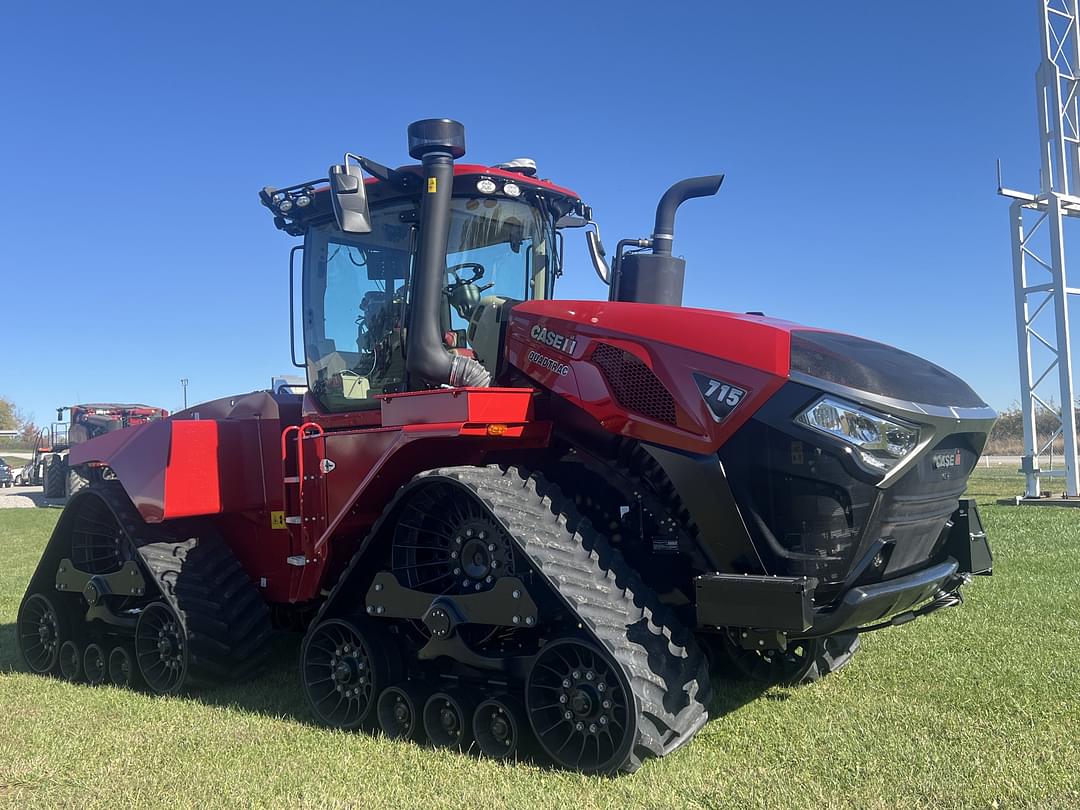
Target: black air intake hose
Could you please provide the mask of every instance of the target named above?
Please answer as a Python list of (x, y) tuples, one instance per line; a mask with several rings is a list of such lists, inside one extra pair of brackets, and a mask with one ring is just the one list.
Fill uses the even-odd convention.
[(454, 175), (454, 159), (464, 154), (464, 130), (459, 123), (443, 119), (428, 119), (409, 126), (410, 155), (421, 159), (424, 180), (420, 219), (420, 241), (415, 265), (408, 338), (407, 371), (424, 382), (435, 385), (487, 387), (492, 379), (490, 373), (476, 360), (452, 354), (443, 345), (440, 313), (445, 304), (443, 295), (446, 282), (446, 253)]

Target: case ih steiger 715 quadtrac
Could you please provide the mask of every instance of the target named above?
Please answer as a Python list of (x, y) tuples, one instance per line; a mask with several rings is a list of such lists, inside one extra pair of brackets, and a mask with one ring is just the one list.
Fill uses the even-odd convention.
[(856, 650), (860, 634), (956, 604), (970, 575), (990, 571), (990, 552), (973, 503), (960, 499), (995, 415), (964, 382), (935, 365), (883, 344), (761, 317), (681, 307), (684, 262), (671, 253), (675, 210), (685, 199), (715, 194), (723, 177), (686, 179), (663, 194), (651, 238), (620, 241), (610, 272), (595, 228), (586, 232), (594, 267), (611, 287), (610, 301), (557, 300), (564, 228), (593, 225), (591, 211), (573, 191), (536, 178), (528, 160), (493, 167), (455, 163), (465, 152), (463, 127), (449, 120), (425, 120), (409, 127), (409, 152), (420, 163), (395, 170), (351, 154), (323, 180), (261, 192), (278, 228), (303, 240), (301, 321), (309, 391), (303, 396), (260, 392), (219, 400), (72, 447), (69, 462), (93, 481), (66, 506), (19, 610), (17, 639), (30, 670), (175, 692), (201, 682), (248, 677), (264, 662), (273, 625), (304, 628), (299, 680), (315, 717), (333, 727), (380, 726), (386, 733), (506, 758), (534, 745), (561, 767), (597, 772), (630, 770), (687, 742), (708, 717), (711, 671), (788, 684), (815, 680), (845, 664)]

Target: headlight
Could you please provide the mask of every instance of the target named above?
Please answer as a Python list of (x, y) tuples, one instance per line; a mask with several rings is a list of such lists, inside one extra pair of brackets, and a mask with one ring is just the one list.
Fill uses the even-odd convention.
[(891, 468), (917, 446), (919, 438), (918, 427), (868, 411), (852, 404), (825, 395), (797, 417), (795, 421), (810, 428), (842, 440), (857, 448), (860, 459), (874, 469), (885, 471)]

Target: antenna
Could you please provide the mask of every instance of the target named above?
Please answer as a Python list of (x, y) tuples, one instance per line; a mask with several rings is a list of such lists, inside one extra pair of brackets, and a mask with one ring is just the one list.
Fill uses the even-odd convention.
[[(1026, 476), (1025, 498), (1040, 497), (1040, 477), (1064, 478), (1066, 497), (1078, 497), (1078, 460), (1068, 296), (1080, 294), (1080, 288), (1068, 286), (1066, 272), (1064, 222), (1080, 215), (1080, 179), (1080, 112), (1077, 95), (1080, 88), (1080, 38), (1077, 0), (1038, 0), (1040, 16), (1041, 59), (1036, 75), (1036, 85), (1041, 156), (1038, 195), (1001, 187), (1000, 162), (998, 168), (998, 193), (1013, 200), (1009, 209), (1024, 440), (1022, 469)], [(1054, 442), (1062, 437), (1064, 469), (1040, 469), (1040, 458), (1048, 453), (1053, 464)], [(1039, 409), (1054, 414), (1058, 426), (1047, 436), (1039, 436), (1036, 419)]]

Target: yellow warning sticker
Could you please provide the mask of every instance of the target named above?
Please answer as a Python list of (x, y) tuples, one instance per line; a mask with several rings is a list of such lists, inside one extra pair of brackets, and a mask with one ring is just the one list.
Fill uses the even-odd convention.
[(270, 516), (271, 529), (286, 529), (285, 515), (284, 511), (271, 511)]
[(427, 180), (427, 193), (437, 193), (437, 177), (429, 177)]

